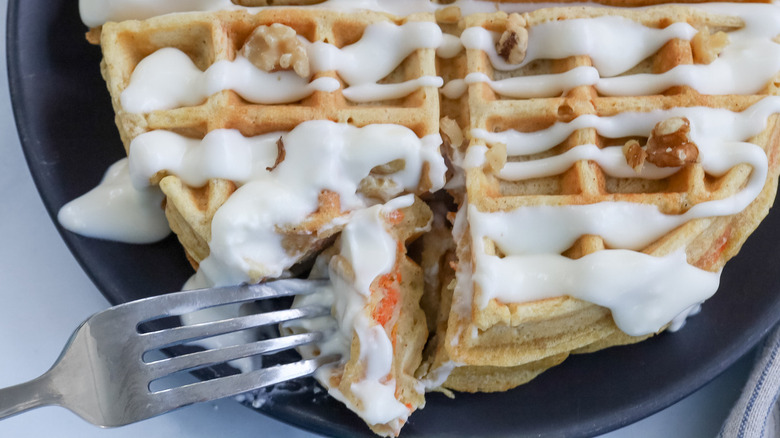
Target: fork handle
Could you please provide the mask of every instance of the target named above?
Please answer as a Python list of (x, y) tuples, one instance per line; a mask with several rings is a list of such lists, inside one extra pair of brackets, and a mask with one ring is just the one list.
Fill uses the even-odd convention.
[(51, 391), (50, 380), (47, 373), (35, 379), (18, 385), (0, 389), (0, 420), (34, 408), (57, 403), (58, 396)]

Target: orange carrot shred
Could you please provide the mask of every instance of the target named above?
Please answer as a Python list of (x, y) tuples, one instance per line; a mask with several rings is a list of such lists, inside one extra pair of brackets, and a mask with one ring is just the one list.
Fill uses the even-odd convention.
[(394, 210), (387, 215), (387, 221), (392, 225), (397, 225), (401, 223), (404, 219), (404, 215), (403, 211), (399, 210)]

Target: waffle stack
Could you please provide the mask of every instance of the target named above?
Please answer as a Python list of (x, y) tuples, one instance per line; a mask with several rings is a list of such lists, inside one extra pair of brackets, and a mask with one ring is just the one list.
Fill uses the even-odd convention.
[[(516, 277), (495, 283), (479, 269), (516, 258), (532, 262), (536, 254), (518, 239), (535, 240), (556, 217), (553, 211), (567, 211), (586, 222), (590, 219), (576, 212), (581, 206), (603, 208), (598, 220), (616, 224), (640, 221), (637, 217), (605, 205), (646, 205), (669, 217), (689, 216), (659, 235), (627, 247), (612, 236), (604, 238), (598, 231), (611, 231), (592, 224), (582, 227), (572, 222), (554, 222), (551, 235), (568, 233), (569, 226), (578, 230), (554, 251), (557, 259), (580, 260), (596, 253), (629, 249), (658, 259), (684, 250), (682, 261), (704, 272), (718, 272), (765, 216), (774, 199), (778, 171), (777, 156), (779, 140), (776, 74), (752, 93), (709, 95), (687, 85), (669, 85), (642, 95), (610, 96), (609, 79), (540, 96), (538, 83), (526, 99), (494, 84), (520, 78), (531, 79), (569, 72), (581, 67), (593, 68), (594, 60), (585, 54), (553, 59), (537, 59), (510, 71), (497, 71), (485, 50), (470, 48), (465, 52), (466, 66), (461, 76), (470, 83), (458, 106), (468, 108), (468, 124), (459, 124), (469, 138), (459, 150), (466, 163), (466, 184), (461, 207), (454, 225), (458, 263), (453, 282), (445, 286), (442, 303), (438, 333), (421, 374), (437, 385), (455, 367), (442, 387), (465, 391), (502, 391), (531, 379), (542, 370), (561, 362), (569, 354), (639, 341), (662, 329), (629, 335), (618, 327), (609, 308), (574, 297), (569, 292), (577, 286), (542, 292), (510, 286)], [(708, 158), (673, 168), (655, 176), (610, 169), (599, 151), (612, 150), (620, 158), (621, 147), (632, 139), (645, 146), (655, 123), (697, 107), (722, 109), (746, 116), (763, 103), (774, 108), (761, 114), (767, 125), (738, 140), (751, 143), (769, 158), (765, 169), (738, 161), (715, 173)], [(666, 6), (640, 10), (586, 8), (544, 9), (522, 15), (534, 40), (534, 27), (545, 22), (619, 16), (650, 29), (664, 29), (675, 23), (688, 23), (697, 34), (707, 27), (710, 36), (721, 30), (731, 37), (745, 25), (743, 18), (716, 10)], [(695, 42), (674, 37), (620, 76), (658, 75), (685, 64), (701, 64)], [(717, 200), (731, 199), (751, 186), (751, 177), (762, 180), (753, 182), (755, 199), (744, 209), (703, 216), (687, 213)], [(495, 39), (507, 31), (508, 16), (504, 13), (470, 15), (461, 22), (460, 30), (478, 27), (492, 31)], [(499, 134), (511, 130), (548, 137), (541, 143), (526, 135), (513, 146)], [(635, 113), (641, 129), (610, 129), (629, 122), (618, 116)], [(549, 212), (540, 222), (522, 221), (524, 212)], [(552, 271), (540, 275), (574, 275), (567, 271)], [(523, 223), (541, 225), (541, 229), (521, 229)], [(617, 122), (609, 127), (598, 121), (612, 118)], [(700, 144), (701, 155), (715, 152)], [(594, 154), (576, 154), (592, 147)], [(470, 80), (475, 73), (483, 75), (479, 81)], [(477, 220), (487, 223), (474, 230)], [(442, 106), (455, 104), (446, 98)], [(620, 215), (613, 223), (608, 215)], [(492, 234), (489, 228), (504, 227)], [(555, 43), (566, 43), (562, 36)]]
[[(140, 139), (161, 130), (206, 143), (207, 137), (221, 130), (237, 130), (243, 138), (279, 137), (278, 149), (266, 166), (270, 174), (285, 162), (286, 139), (298, 130), (333, 122), (363, 129), (386, 123), (403, 127), (417, 139), (443, 140), (441, 166), (425, 159), (416, 180), (399, 191), (389, 177), (408, 171), (409, 163), (392, 158), (376, 164), (354, 188), (367, 205), (387, 203), (403, 192), (421, 194), (440, 190), (444, 161), (449, 161), (447, 198), (440, 193), (385, 215), (386, 229), (398, 246), (392, 277), (374, 278), (362, 310), (393, 344), (393, 366), (380, 383), (396, 382), (395, 399), (409, 410), (388, 420), (369, 415), (359, 385), (370, 369), (361, 353), (372, 348), (346, 325), (349, 361), (318, 376), (325, 386), (381, 435), (396, 435), (410, 413), (424, 404), (421, 388), (465, 391), (502, 391), (523, 384), (571, 355), (638, 341), (676, 326), (717, 288), (717, 275), (766, 214), (776, 194), (780, 140), (780, 12), (748, 5), (660, 6), (640, 9), (572, 6), (509, 15), (503, 12), (462, 15), (457, 6), (421, 4), (426, 11), (401, 18), (375, 11), (340, 12), (312, 7), (188, 13), (104, 25), (90, 34), (99, 38), (104, 54), (102, 70), (110, 91), (121, 136), (131, 157)], [(220, 81), (196, 78), (238, 58), (258, 27), (284, 24), (308, 45), (328, 44), (337, 50), (357, 46), (375, 25), (436, 22), (446, 38), (411, 51), (373, 86), (440, 77), (443, 89), (426, 80), (399, 98), (355, 98), (356, 84), (334, 64), (313, 60), (305, 95), (262, 103), (235, 87), (209, 88)], [(195, 269), (214, 254), (215, 216), (247, 186), (241, 178), (210, 177), (193, 184), (177, 169), (162, 166), (147, 178), (166, 193), (165, 213)], [(276, 224), (275, 230), (291, 260), (285, 267), (319, 252), (314, 271), (348, 284), (355, 281), (356, 267), (344, 262), (350, 247), (341, 233), (366, 205), (350, 209), (343, 193), (323, 185), (316, 197), (316, 205), (303, 220)], [(208, 90), (202, 98), (136, 109), (124, 96), (142, 65), (163, 49), (176, 49), (194, 65), (185, 75)], [(429, 226), (413, 256), (423, 269), (406, 257), (406, 244)], [(278, 276), (258, 270), (247, 282)], [(381, 50), (392, 51), (404, 45), (390, 40)], [(765, 60), (739, 57), (755, 49)], [(384, 299), (395, 288), (401, 291), (397, 301)], [(382, 55), (361, 63), (370, 70)], [(377, 149), (381, 139), (375, 137), (365, 145)], [(328, 346), (304, 354), (326, 354)], [(655, 4), (638, 0), (624, 6)]]
[[(317, 71), (312, 74), (311, 81), (333, 77), (340, 86), (334, 91), (313, 90), (307, 97), (287, 103), (264, 104), (251, 102), (231, 89), (220, 90), (196, 103), (142, 112), (130, 112), (123, 104), (122, 96), (129, 86), (135, 69), (144, 59), (164, 48), (178, 49), (189, 57), (197, 68), (204, 72), (218, 62), (234, 60), (253, 31), (260, 26), (282, 23), (310, 42), (324, 42), (340, 48), (359, 42), (367, 26), (382, 22), (397, 24), (433, 20), (432, 14), (420, 14), (399, 18), (376, 12), (353, 14), (307, 9), (268, 9), (254, 14), (238, 11), (168, 15), (146, 20), (104, 24), (100, 32), (100, 42), (104, 57), (101, 67), (110, 92), (121, 137), (127, 151), (135, 138), (150, 131), (165, 130), (198, 139), (217, 129), (236, 129), (247, 138), (273, 132), (288, 132), (307, 120), (327, 120), (359, 127), (378, 123), (404, 125), (421, 138), (438, 134), (438, 93), (435, 87), (423, 86), (400, 98), (357, 103), (347, 99), (342, 92), (346, 85), (336, 71)], [(176, 175), (163, 170), (151, 179), (167, 194), (166, 216), (186, 251), (188, 258), (195, 267), (208, 256), (212, 220), (215, 213), (238, 187), (235, 181), (213, 178), (201, 187), (186, 184)], [(286, 234), (290, 246), (303, 258), (323, 248), (328, 239), (339, 231), (340, 226), (331, 226), (337, 217), (343, 216), (337, 195), (323, 190), (318, 209), (304, 223), (291, 225), (280, 231)], [(435, 76), (434, 50), (423, 48), (414, 51), (380, 82), (384, 84), (401, 82), (425, 76)], [(429, 173), (430, 167), (425, 168), (415, 192), (422, 193), (432, 188), (437, 176)]]

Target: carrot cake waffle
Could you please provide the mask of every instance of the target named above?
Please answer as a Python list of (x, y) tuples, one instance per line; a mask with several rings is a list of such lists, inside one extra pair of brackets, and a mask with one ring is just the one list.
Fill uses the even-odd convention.
[(602, 6), (465, 0), (389, 2), (331, 0), (308, 6), (267, 6), (265, 1), (210, 0), (193, 5), (80, 1), (88, 39), (102, 47), (102, 67), (129, 162), (119, 169), (139, 191), (162, 191), (165, 215), (194, 268), (213, 284), (252, 282), (298, 274), (301, 261), (316, 259), (309, 276), (330, 278), (329, 290), (297, 299), (295, 306), (317, 303), (332, 306), (334, 318), (296, 323), (281, 328), (288, 331), (320, 329), (336, 323), (329, 341), (300, 349), (303, 356), (341, 352), (341, 363), (318, 371), (318, 381), (381, 436), (396, 436), (413, 411), (424, 407), (424, 391), (500, 392), (525, 383), (572, 355), (640, 341), (665, 330), (677, 330), (718, 288), (720, 271), (765, 216), (774, 200), (780, 166), (780, 4), (748, 2), (677, 4), (648, 0), (604, 0)]

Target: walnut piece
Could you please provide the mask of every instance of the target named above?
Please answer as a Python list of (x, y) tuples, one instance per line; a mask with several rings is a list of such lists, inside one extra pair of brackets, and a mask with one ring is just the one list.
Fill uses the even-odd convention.
[(526, 28), (526, 21), (519, 13), (513, 13), (508, 16), (506, 30), (501, 36), (496, 46), (497, 53), (506, 60), (510, 64), (519, 64), (525, 59), (528, 42), (528, 31)]
[(506, 164), (507, 160), (507, 154), (506, 145), (502, 143), (495, 143), (490, 146), (485, 155), (486, 159), (487, 167), (492, 171), (496, 173), (503, 169)]
[(407, 163), (402, 159), (397, 159), (388, 163), (374, 167), (367, 176), (360, 181), (358, 188), (358, 192), (369, 198), (378, 199), (386, 202), (402, 193), (404, 188), (397, 183), (389, 176), (404, 170)]
[(273, 166), (267, 167), (266, 170), (270, 172), (274, 170), (281, 162), (283, 162), (286, 156), (286, 152), (283, 141), (283, 137), (280, 136), (277, 142), (277, 157), (275, 162)]
[(691, 41), (691, 46), (694, 62), (698, 64), (709, 64), (714, 61), (729, 43), (729, 36), (724, 32), (720, 31), (714, 34), (710, 34), (709, 29), (705, 27), (695, 35)]
[(243, 55), (258, 68), (268, 72), (293, 69), (300, 76), (306, 78), (310, 77), (310, 65), (306, 49), (298, 38), (295, 30), (285, 25), (279, 23), (275, 23), (270, 26), (258, 26), (245, 43), (241, 50)]
[(690, 121), (686, 118), (682, 117), (675, 117), (659, 122), (654, 128), (647, 144), (647, 161), (652, 163), (659, 167), (677, 167), (696, 162), (699, 154), (698, 148), (694, 142), (690, 139)]
[(440, 131), (446, 143), (447, 142), (456, 149), (460, 148), (464, 142), (465, 138), (461, 129), (457, 122), (446, 116), (440, 119)]
[(639, 173), (642, 169), (648, 153), (643, 149), (638, 141), (634, 140), (630, 140), (623, 146), (622, 150), (627, 162), (627, 164), (633, 168), (635, 172)]

